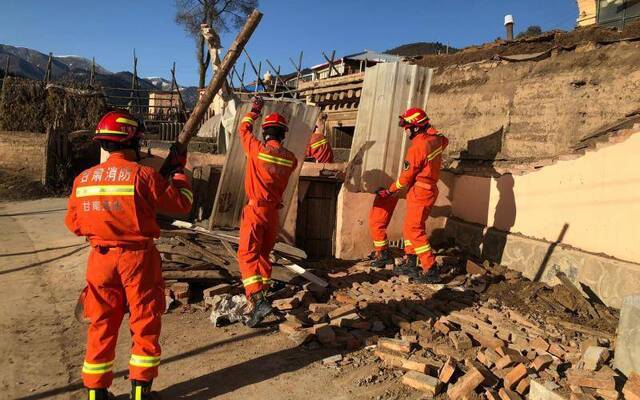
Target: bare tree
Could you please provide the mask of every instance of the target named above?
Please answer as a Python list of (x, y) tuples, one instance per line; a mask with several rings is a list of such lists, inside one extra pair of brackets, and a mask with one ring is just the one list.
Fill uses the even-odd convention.
[(196, 55), (199, 68), (199, 88), (205, 87), (205, 83), (206, 73), (210, 63), (210, 55), (206, 48), (206, 43), (200, 32), (200, 28), (201, 24), (206, 24), (210, 26), (218, 37), (217, 42), (221, 33), (241, 28), (247, 17), (258, 4), (258, 0), (175, 0), (176, 11), (175, 22), (183, 27), (188, 34), (193, 37), (196, 43)]

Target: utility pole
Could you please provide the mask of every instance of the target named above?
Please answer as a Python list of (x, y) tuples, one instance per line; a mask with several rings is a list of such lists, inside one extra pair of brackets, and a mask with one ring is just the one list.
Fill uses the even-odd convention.
[(45, 84), (46, 83), (50, 83), (49, 82), (51, 78), (52, 60), (52, 54), (50, 51), (44, 79)]
[(514, 34), (514, 19), (512, 15), (506, 15), (504, 18), (504, 24), (506, 28), (507, 41), (513, 41), (514, 37), (513, 32)]

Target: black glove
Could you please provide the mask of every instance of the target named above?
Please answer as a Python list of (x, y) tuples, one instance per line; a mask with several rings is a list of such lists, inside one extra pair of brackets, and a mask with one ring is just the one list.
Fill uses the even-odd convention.
[(252, 105), (251, 112), (253, 112), (257, 114), (260, 114), (264, 105), (264, 101), (262, 97), (260, 96), (254, 96), (252, 100)]
[(182, 173), (186, 166), (187, 158), (187, 151), (186, 146), (179, 146), (175, 143), (170, 146), (169, 153), (160, 171), (161, 175), (167, 178), (171, 176), (176, 173)]

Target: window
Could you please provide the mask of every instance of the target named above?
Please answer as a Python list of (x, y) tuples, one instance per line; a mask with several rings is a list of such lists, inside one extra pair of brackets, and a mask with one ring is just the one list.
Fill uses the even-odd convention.
[(640, 19), (640, 0), (598, 0), (597, 20), (600, 25), (622, 29), (631, 22)]

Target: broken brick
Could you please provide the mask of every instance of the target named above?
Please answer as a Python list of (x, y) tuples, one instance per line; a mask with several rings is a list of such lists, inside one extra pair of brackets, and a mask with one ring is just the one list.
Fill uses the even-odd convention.
[(409, 371), (404, 375), (402, 379), (402, 383), (413, 388), (422, 392), (425, 392), (433, 396), (437, 395), (441, 387), (441, 383), (438, 379), (428, 375), (414, 371)]
[(322, 360), (323, 365), (335, 365), (337, 362), (342, 361), (343, 357), (341, 354), (337, 354), (332, 356), (327, 357)]
[(523, 398), (517, 393), (507, 388), (501, 388), (498, 393), (500, 398), (503, 400), (520, 400)]
[(300, 300), (296, 296), (291, 298), (279, 299), (272, 301), (272, 306), (277, 309), (281, 311), (287, 311), (291, 310), (295, 308), (300, 304)]
[(336, 309), (328, 313), (328, 318), (333, 319), (356, 312), (357, 310), (355, 304), (350, 304), (343, 306)]
[(548, 350), (549, 353), (559, 358), (563, 358), (565, 351), (562, 346), (556, 343), (552, 343), (554, 344), (551, 344)]
[(536, 359), (532, 362), (532, 366), (535, 371), (538, 372), (548, 367), (553, 361), (553, 357), (549, 355), (543, 355), (536, 357)]
[(321, 303), (310, 303), (308, 307), (309, 311), (313, 313), (316, 312), (328, 314), (330, 312), (339, 307), (336, 307), (338, 306)]
[(614, 374), (609, 371), (601, 371), (597, 372), (573, 369), (566, 371), (567, 381), (570, 385), (572, 385), (597, 389), (611, 390), (615, 390), (615, 381)]
[(456, 363), (450, 356), (441, 368), (438, 375), (440, 381), (446, 384), (449, 383), (456, 371)]
[(521, 363), (514, 367), (511, 371), (505, 375), (504, 380), (504, 386), (510, 389), (514, 389), (521, 380), (526, 377), (528, 373), (526, 365)]
[(470, 368), (468, 372), (457, 381), (447, 392), (448, 395), (451, 400), (455, 400), (460, 399), (466, 396), (476, 389), (477, 387), (481, 385), (485, 378), (479, 370), (475, 368)]
[(287, 320), (279, 325), (279, 328), (280, 332), (291, 335), (300, 330), (303, 328), (301, 324), (291, 321)]
[(407, 355), (396, 351), (381, 348), (377, 348), (374, 353), (378, 357), (387, 365), (393, 367), (398, 368), (402, 368), (405, 360), (407, 360)]
[(332, 327), (328, 325), (325, 325), (321, 327), (314, 330), (319, 342), (325, 345), (332, 346), (336, 344), (336, 336), (335, 332)]
[(516, 392), (523, 396), (528, 392), (530, 385), (530, 380), (527, 378), (523, 378), (518, 384), (515, 389)]
[(471, 339), (463, 332), (458, 331), (449, 333), (449, 338), (456, 349), (462, 351), (470, 349), (473, 345)]
[(624, 386), (622, 390), (625, 400), (640, 400), (640, 376), (634, 373), (629, 377), (629, 378)]
[(480, 274), (485, 276), (488, 272), (486, 269), (471, 260), (467, 260), (466, 265), (466, 272), (469, 274), (476, 275)]
[(225, 283), (224, 283), (211, 287), (207, 288), (203, 290), (203, 296), (205, 299), (215, 297), (213, 296), (231, 292), (233, 290), (233, 286), (229, 284)]
[(189, 284), (185, 282), (177, 282), (173, 284), (172, 284), (170, 288), (176, 300), (188, 300), (190, 296), (190, 291)]
[(550, 346), (549, 343), (542, 338), (541, 337), (537, 337), (531, 341), (530, 342), (530, 347), (537, 351), (539, 353), (546, 352), (548, 351)]
[(378, 342), (378, 346), (387, 349), (404, 353), (409, 353), (412, 347), (411, 343), (406, 341), (396, 339), (382, 338)]

